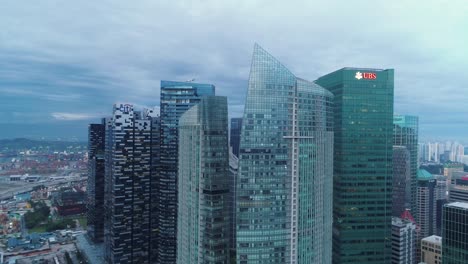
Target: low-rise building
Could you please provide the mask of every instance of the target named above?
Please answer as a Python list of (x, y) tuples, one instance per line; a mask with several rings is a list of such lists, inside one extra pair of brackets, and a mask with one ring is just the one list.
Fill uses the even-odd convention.
[(426, 264), (441, 264), (442, 262), (442, 239), (440, 236), (432, 235), (421, 240), (421, 262), (425, 263)]

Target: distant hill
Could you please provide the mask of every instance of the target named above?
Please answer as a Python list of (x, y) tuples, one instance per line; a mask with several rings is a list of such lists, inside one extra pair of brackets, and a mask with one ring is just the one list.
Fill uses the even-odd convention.
[(0, 151), (2, 152), (9, 151), (7, 152), (14, 151), (32, 150), (57, 151), (82, 151), (87, 149), (87, 142), (79, 142), (57, 141), (53, 141), (47, 140), (47, 141), (27, 139), (25, 138), (17, 138), (15, 139), (0, 139)]

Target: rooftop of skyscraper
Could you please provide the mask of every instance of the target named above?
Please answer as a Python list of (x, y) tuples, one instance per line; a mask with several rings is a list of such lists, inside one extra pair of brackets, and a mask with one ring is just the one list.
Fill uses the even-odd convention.
[(441, 245), (442, 243), (442, 238), (440, 236), (434, 235), (432, 235), (428, 237), (422, 239), (422, 241), (424, 241), (428, 242), (432, 244), (436, 244)]
[(418, 180), (430, 180), (434, 179), (434, 176), (426, 170), (422, 169), (419, 169), (417, 175)]
[(444, 206), (446, 207), (456, 207), (464, 209), (468, 209), (468, 203), (464, 202), (452, 202), (454, 203), (450, 203), (446, 205)]

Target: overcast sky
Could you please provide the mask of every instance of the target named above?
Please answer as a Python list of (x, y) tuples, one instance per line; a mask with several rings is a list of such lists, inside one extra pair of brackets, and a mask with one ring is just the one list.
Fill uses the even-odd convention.
[(3, 0), (0, 5), (0, 138), (25, 137), (38, 137), (86, 138), (87, 124), (111, 113), (113, 102), (128, 102), (140, 106), (159, 106), (160, 80), (192, 80), (216, 84), (217, 94), (228, 96), (230, 117), (242, 116), (253, 45), (255, 41), (285, 64), (296, 76), (311, 80), (345, 66), (395, 69), (395, 113), (420, 116), (420, 134), (422, 139), (447, 139), (468, 141), (468, 4), (465, 0), (439, 1), (229, 1), (115, 1), (59, 1), (47, 0), (35, 1)]

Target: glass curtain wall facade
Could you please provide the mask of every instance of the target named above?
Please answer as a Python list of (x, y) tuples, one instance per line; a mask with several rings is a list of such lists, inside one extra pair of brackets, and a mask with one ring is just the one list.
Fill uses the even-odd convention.
[(468, 203), (462, 202), (453, 202), (455, 203), (446, 204), (443, 209), (442, 248), (442, 263), (447, 264), (465, 264), (468, 260)]
[(411, 195), (409, 200), (405, 201), (405, 204), (409, 205), (413, 215), (417, 215), (416, 189), (417, 187), (417, 171), (419, 167), (418, 164), (418, 134), (419, 120), (417, 116), (403, 115), (394, 115), (393, 124), (394, 122), (394, 145), (399, 146), (405, 146), (410, 154), (410, 165), (411, 185), (410, 189)]
[(158, 242), (155, 246), (156, 250), (151, 254), (157, 254), (152, 258), (156, 263), (165, 264), (172, 264), (176, 262), (177, 215), (178, 193), (177, 189), (178, 183), (177, 173), (178, 167), (178, 123), (181, 116), (191, 107), (199, 103), (203, 96), (215, 96), (215, 85), (186, 82), (161, 81), (160, 116), (160, 150), (158, 170), (158, 177), (157, 190), (154, 190), (158, 193), (157, 208), (158, 216), (156, 222), (156, 234), (154, 240)]
[(344, 68), (319, 78), (316, 83), (334, 93), (335, 148), (334, 157), (334, 176), (333, 263), (363, 263), (374, 264), (391, 263), (391, 226), (392, 204), (392, 172), (394, 73), (393, 69), (386, 69)]
[(237, 157), (239, 156), (239, 152), (240, 136), (242, 124), (242, 118), (231, 118), (230, 129), (230, 145), (232, 149), (233, 154)]
[(231, 200), (230, 187), (231, 181), (229, 171), (228, 122), (227, 103), (227, 97), (209, 97), (202, 98), (199, 104), (195, 105), (182, 115), (179, 122), (179, 184), (177, 250), (177, 264), (230, 264), (231, 220)]
[(87, 208), (87, 233), (93, 242), (102, 242), (104, 238), (104, 214), (102, 213), (104, 209), (104, 168), (105, 164), (104, 161), (105, 139), (105, 123), (101, 124), (90, 124), (88, 128), (88, 171), (87, 194), (88, 199)]
[(332, 94), (316, 84), (297, 78), (277, 60), (256, 44), (254, 48), (247, 97), (243, 119), (239, 156), (239, 168), (236, 192), (236, 259), (238, 264), (282, 263), (331, 263), (331, 248), (333, 141)]
[(412, 185), (411, 170), (410, 157), (410, 153), (405, 146), (393, 146), (393, 179), (392, 210), (392, 214), (394, 217), (398, 217), (402, 215), (406, 210), (411, 208), (410, 200), (411, 202), (413, 194), (411, 190)]

